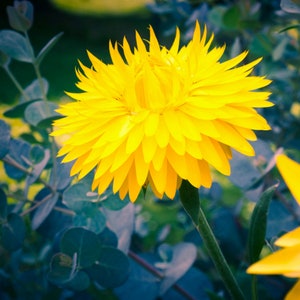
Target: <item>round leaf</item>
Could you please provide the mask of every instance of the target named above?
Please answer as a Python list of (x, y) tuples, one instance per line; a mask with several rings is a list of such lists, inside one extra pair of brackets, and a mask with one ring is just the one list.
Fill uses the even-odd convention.
[[(39, 99), (43, 99), (44, 94), (47, 94), (49, 89), (49, 85), (48, 81), (44, 78), (40, 79), (42, 80), (37, 79), (33, 80), (24, 90), (25, 93), (29, 99), (30, 100)], [(28, 99), (26, 99), (22, 96), (21, 95), (20, 101), (23, 102), (28, 101)], [(42, 88), (41, 86), (42, 84)]]
[(126, 255), (121, 251), (112, 247), (106, 246), (101, 247), (100, 258), (98, 262), (90, 268), (87, 271), (91, 278), (95, 281), (102, 286), (106, 288), (113, 288), (118, 286), (122, 284), (127, 278), (129, 274), (129, 261)]
[(115, 233), (108, 228), (106, 226), (103, 231), (102, 229), (102, 232), (98, 234), (98, 237), (100, 241), (101, 245), (106, 246), (117, 247), (118, 243), (118, 239)]
[(106, 223), (106, 219), (104, 215), (99, 211), (99, 208), (91, 203), (92, 205), (90, 208), (86, 209), (79, 213), (79, 211), (74, 217), (73, 222), (74, 226), (81, 227), (83, 227), (97, 234), (99, 234), (105, 227)]
[(128, 291), (130, 291), (130, 300), (141, 300), (139, 299), (147, 300), (151, 300), (158, 299), (159, 280), (156, 276), (146, 270), (139, 264), (133, 260), (130, 260), (130, 272), (129, 277), (124, 284), (119, 287), (115, 288), (114, 287), (114, 291), (120, 300), (128, 300)]
[(103, 208), (103, 210), (107, 220), (107, 222), (110, 226), (111, 230), (117, 235), (118, 239), (118, 248), (126, 253), (130, 246), (131, 238), (134, 227), (135, 213), (135, 209), (134, 204), (130, 203), (123, 208), (123, 209), (115, 211)]
[(65, 190), (63, 194), (63, 203), (69, 207), (72, 210), (80, 212), (84, 209), (88, 207), (94, 202), (98, 200), (98, 196), (94, 197), (90, 197), (88, 194), (89, 190), (90, 192), (90, 187), (83, 183), (80, 183), (72, 185)]
[(78, 265), (81, 267), (86, 267), (90, 266), (98, 260), (99, 256), (100, 242), (96, 234), (90, 231), (83, 228), (78, 227), (74, 227), (65, 232), (61, 240), (60, 248), (62, 252), (72, 257), (76, 254), (78, 261)]
[(295, 13), (299, 14), (300, 12), (300, 3), (298, 1), (288, 0), (281, 0), (280, 7), (281, 5), (282, 10), (283, 10), (290, 13)]
[(72, 290), (81, 291), (89, 287), (90, 283), (89, 277), (86, 273), (82, 271), (78, 271), (76, 257), (71, 257), (63, 253), (59, 253), (54, 255), (51, 261), (50, 270), (48, 274), (48, 279), (55, 284), (72, 289)]
[(56, 253), (52, 258), (50, 266), (50, 271), (48, 274), (48, 279), (53, 282), (57, 284), (63, 284), (68, 281), (72, 279), (75, 275), (76, 267), (74, 265), (72, 257), (69, 256), (63, 253)]
[(70, 281), (66, 282), (65, 287), (69, 288), (75, 291), (82, 291), (88, 288), (90, 284), (90, 280), (87, 274), (83, 271), (80, 271), (75, 274), (75, 276)]
[(181, 243), (173, 246), (173, 254), (172, 259), (168, 267), (164, 272), (164, 278), (161, 283), (160, 290), (160, 295), (164, 294), (175, 282), (185, 274), (195, 261), (197, 254), (197, 249), (195, 245), (191, 243)]
[(60, 157), (55, 160), (56, 167), (52, 168), (52, 172), (51, 172), (49, 184), (56, 188), (56, 190), (61, 191), (62, 191), (67, 188), (72, 180), (72, 178), (70, 175), (70, 171), (73, 163), (62, 163), (62, 158)]
[[(177, 284), (191, 296), (191, 298), (204, 300), (215, 299), (208, 296), (208, 291), (213, 291), (213, 286), (211, 282), (207, 276), (202, 272), (198, 269), (192, 267), (188, 270), (186, 274), (178, 280)], [(169, 289), (162, 297), (163, 300), (169, 300), (167, 299), (178, 300), (182, 300), (183, 296), (174, 289)]]
[(104, 194), (101, 195), (101, 203), (104, 207), (109, 209), (112, 210), (119, 210), (121, 209), (129, 203), (129, 198), (127, 197), (123, 200), (122, 201), (118, 195), (119, 194), (115, 194), (112, 192), (112, 188), (111, 187), (107, 189)]
[(8, 124), (7, 124), (2, 120), (0, 120), (0, 159), (4, 157), (8, 152), (9, 151), (10, 133), (10, 128)]
[[(28, 168), (29, 155), (30, 151), (30, 144), (21, 140), (13, 139), (10, 140), (9, 149), (9, 154), (11, 158), (12, 159), (23, 168)], [(21, 168), (17, 168), (7, 163), (4, 163), (4, 167), (6, 172), (9, 177), (17, 180), (22, 178), (25, 174), (26, 173), (19, 169)]]
[(243, 189), (247, 189), (257, 181), (261, 176), (260, 172), (257, 169), (253, 164), (253, 160), (252, 160), (245, 156), (237, 152), (233, 151), (233, 158), (231, 161), (231, 174), (229, 177), (230, 181), (235, 185)]
[(0, 33), (0, 50), (12, 58), (20, 61), (32, 63), (33, 61), (33, 54), (32, 56), (31, 50), (28, 46), (24, 37), (20, 34), (12, 30), (1, 30)]
[(25, 116), (25, 119), (30, 125), (42, 127), (46, 127), (55, 119), (59, 118), (60, 116), (59, 114), (54, 111), (57, 109), (57, 104), (47, 101), (37, 101), (32, 103), (28, 106), (26, 108), (24, 116)]

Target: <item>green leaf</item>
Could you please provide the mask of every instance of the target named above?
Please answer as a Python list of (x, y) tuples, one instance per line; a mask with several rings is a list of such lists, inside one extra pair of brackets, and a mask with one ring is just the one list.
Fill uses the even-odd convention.
[(57, 165), (56, 166), (52, 168), (52, 170), (50, 176), (49, 184), (53, 186), (57, 191), (62, 191), (67, 188), (72, 180), (72, 178), (70, 175), (70, 171), (73, 164), (74, 163), (62, 163), (62, 159), (63, 158), (59, 157), (53, 162)]
[(124, 207), (120, 210), (113, 210), (102, 208), (104, 212), (108, 224), (110, 224), (110, 229), (117, 235), (118, 239), (118, 248), (127, 253), (130, 246), (131, 239), (133, 232), (135, 224), (135, 206), (131, 203), (130, 203)]
[(272, 42), (269, 36), (263, 33), (258, 33), (260, 34), (255, 35), (250, 45), (249, 49), (252, 54), (258, 56), (265, 56), (265, 57), (272, 54), (273, 48), (274, 47)]
[(99, 261), (91, 267), (86, 270), (92, 279), (105, 288), (113, 288), (118, 286), (122, 284), (127, 278), (129, 274), (129, 261), (126, 255), (121, 251), (115, 248), (107, 246), (103, 246), (100, 253), (101, 253)]
[(0, 159), (1, 159), (9, 152), (10, 136), (10, 128), (8, 124), (2, 120), (0, 120)]
[(265, 242), (267, 218), (269, 207), (271, 201), (274, 193), (278, 185), (277, 183), (276, 185), (272, 186), (265, 191), (261, 196), (254, 209), (251, 217), (250, 224), (248, 239), (248, 255), (250, 264), (256, 262), (259, 258), (260, 253)]
[(30, 105), (32, 103), (39, 100), (40, 99), (33, 99), (35, 100), (30, 100), (16, 105), (9, 109), (4, 112), (3, 115), (8, 118), (24, 118), (24, 114), (26, 107)]
[[(52, 194), (51, 193), (44, 197), (47, 197), (47, 200), (36, 209), (35, 209), (31, 224), (33, 230), (36, 230), (45, 220), (49, 215), (53, 209), (59, 198), (59, 194), (58, 193)], [(45, 199), (45, 198), (41, 200), (41, 201)]]
[(88, 275), (83, 271), (78, 271), (75, 275), (70, 281), (66, 282), (64, 286), (75, 291), (82, 291), (86, 289), (90, 286), (90, 280)]
[(183, 206), (186, 211), (190, 216), (195, 224), (196, 225), (198, 224), (199, 220), (199, 212), (200, 206), (199, 193), (198, 189), (191, 185), (188, 181), (184, 180), (183, 180), (179, 190), (180, 196), (180, 200)]
[(13, 213), (10, 213), (7, 217), (6, 221), (2, 226), (1, 242), (4, 248), (5, 248), (9, 251), (14, 251), (18, 249), (23, 246), (22, 245), (25, 237), (25, 225), (22, 218), (17, 214)]
[(103, 231), (97, 235), (99, 240), (100, 240), (101, 245), (106, 246), (116, 247), (115, 248), (118, 246), (118, 239), (115, 233), (111, 230), (109, 228), (105, 227)]
[(89, 186), (85, 184), (80, 182), (81, 183), (74, 184), (72, 185), (64, 191), (63, 196), (63, 202), (67, 207), (76, 212), (80, 212), (84, 209), (90, 207), (92, 203), (93, 204), (98, 202), (98, 195), (94, 196), (92, 193), (92, 197), (87, 193), (91, 191)]
[(164, 272), (164, 278), (161, 283), (160, 288), (159, 294), (162, 295), (180, 278), (190, 269), (194, 262), (196, 258), (197, 254), (197, 249), (195, 245), (191, 243), (180, 243), (172, 247), (172, 259), (169, 263), (168, 266)]
[(291, 29), (299, 29), (300, 25), (300, 24), (294, 24), (296, 25), (292, 25), (285, 27), (279, 31), (277, 32), (280, 33), (287, 31)]
[(239, 8), (238, 5), (233, 5), (235, 6), (230, 7), (223, 16), (223, 22), (225, 26), (231, 29), (236, 29), (240, 26), (239, 25), (241, 13)]
[[(118, 299), (123, 300), (127, 300), (126, 296), (130, 290), (130, 295), (132, 300), (141, 300), (139, 299), (148, 300), (160, 299), (158, 294), (158, 290), (159, 286), (158, 287), (159, 280), (156, 276), (149, 272), (133, 259), (130, 259), (130, 273), (128, 278), (125, 283), (118, 287), (113, 289), (116, 295), (117, 295)], [(167, 298), (170, 300), (173, 298)]]
[(282, 10), (287, 11), (285, 12), (299, 14), (300, 12), (300, 1), (298, 0), (281, 0), (280, 7), (281, 5)]
[(233, 158), (231, 161), (231, 174), (229, 177), (230, 181), (239, 188), (247, 190), (248, 189), (261, 177), (261, 173), (258, 170), (253, 164), (253, 159), (251, 159), (239, 153), (234, 151), (233, 154)]
[(232, 45), (230, 51), (230, 57), (233, 57), (231, 58), (238, 56), (242, 51), (241, 42), (239, 37), (236, 37), (233, 44)]
[(62, 32), (53, 37), (41, 50), (37, 56), (36, 61), (37, 64), (40, 64), (46, 55), (53, 47), (58, 41), (59, 39), (63, 34)]
[(39, 145), (33, 145), (33, 146), (30, 151), (30, 159), (33, 164), (40, 164), (38, 163), (42, 162), (46, 155), (47, 152), (47, 154), (49, 153), (49, 149), (45, 149), (45, 150)]
[(54, 120), (60, 117), (60, 115), (54, 111), (59, 107), (55, 103), (47, 101), (37, 101), (30, 104), (30, 105), (26, 107), (24, 117), (25, 115), (25, 120), (31, 125), (44, 128), (49, 126), (48, 125)]
[[(9, 154), (11, 158), (12, 159), (18, 164), (22, 167), (26, 169), (28, 168), (29, 155), (31, 147), (32, 146), (28, 143), (21, 140), (13, 139), (13, 137), (10, 141), (9, 146)], [(22, 179), (25, 175), (26, 173), (21, 170), (20, 169), (20, 168), (15, 167), (5, 162), (4, 161), (4, 166), (6, 173), (9, 177), (17, 180)]]
[(100, 198), (101, 204), (102, 206), (111, 210), (119, 210), (126, 206), (130, 201), (129, 202), (129, 197), (125, 197), (124, 201), (123, 199), (122, 201), (118, 195), (119, 194), (114, 194), (111, 187), (109, 187), (101, 196), (101, 200)]
[[(40, 80), (36, 79), (31, 82), (24, 90), (25, 94), (27, 95), (30, 100), (42, 99), (44, 94), (47, 94), (49, 89), (49, 85), (48, 81), (44, 78), (43, 78)], [(20, 101), (23, 102), (28, 101), (21, 96)], [(42, 90), (43, 87), (44, 93)]]
[(63, 284), (73, 279), (76, 273), (76, 259), (75, 261), (69, 256), (63, 253), (56, 253), (52, 258), (50, 265), (50, 271), (48, 274), (48, 279), (53, 282), (57, 284)]
[(78, 261), (78, 265), (81, 267), (89, 267), (99, 259), (99, 250), (101, 246), (100, 242), (96, 234), (90, 231), (80, 227), (75, 227), (66, 231), (63, 236), (61, 240), (60, 247), (62, 252), (72, 257), (76, 254)]
[(283, 38), (278, 44), (275, 48), (272, 53), (272, 57), (274, 61), (276, 61), (280, 60), (283, 56), (287, 46), (288, 46), (289, 42), (289, 39), (287, 38)]
[(83, 210), (83, 211), (79, 212), (74, 216), (73, 221), (73, 225), (77, 227), (83, 227), (97, 234), (101, 233), (104, 229), (106, 225), (106, 219), (99, 209), (100, 208), (96, 205), (92, 204), (92, 206)]
[(83, 271), (78, 270), (77, 259), (75, 254), (73, 258), (63, 253), (58, 253), (53, 256), (51, 261), (50, 270), (48, 274), (48, 280), (57, 285), (77, 291), (81, 291), (87, 289), (90, 284), (90, 280), (87, 274)]
[[(30, 174), (28, 176), (27, 174), (26, 182), (26, 186), (28, 186), (28, 187), (34, 183), (39, 177), (40, 175), (47, 165), (48, 162), (50, 158), (50, 150), (48, 149), (42, 151), (43, 156), (42, 158), (38, 163), (37, 161), (41, 158), (37, 156), (42, 154), (41, 153), (37, 153), (38, 150), (36, 150), (42, 147), (35, 146), (31, 148), (30, 155), (34, 155), (36, 156), (31, 160), (32, 162), (33, 163), (33, 167)], [(33, 162), (32, 160), (36, 160), (34, 161)]]
[[(211, 282), (209, 278), (205, 273), (200, 271), (199, 268), (191, 267), (176, 283), (183, 290), (187, 291), (191, 299), (211, 300), (215, 299), (207, 296), (209, 292), (214, 290)], [(162, 297), (163, 300), (172, 299), (183, 299), (177, 290), (171, 287)], [(221, 297), (217, 300), (224, 300), (224, 297)]]
[(31, 54), (31, 50), (26, 42), (25, 37), (20, 34), (12, 30), (1, 30), (0, 33), (0, 50), (10, 57), (19, 61), (31, 63), (33, 62), (33, 55)]
[(3, 222), (1, 221), (6, 219), (7, 211), (7, 198), (5, 192), (0, 187), (0, 224)]

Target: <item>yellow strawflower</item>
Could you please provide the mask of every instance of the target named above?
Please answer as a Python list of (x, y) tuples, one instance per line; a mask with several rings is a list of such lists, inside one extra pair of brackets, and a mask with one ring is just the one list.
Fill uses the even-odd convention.
[(79, 81), (77, 85), (83, 93), (67, 93), (77, 101), (61, 106), (57, 111), (64, 116), (53, 124), (58, 128), (53, 134), (57, 136), (65, 134), (71, 135), (59, 152), (60, 157), (65, 155), (63, 162), (75, 161), (71, 173), (81, 178), (95, 169), (92, 187), (102, 194), (111, 183), (114, 193), (118, 192), (122, 200), (128, 193), (131, 201), (135, 201), (144, 185), (149, 184), (157, 197), (161, 198), (165, 194), (172, 199), (184, 178), (197, 188), (201, 186), (210, 187), (212, 182), (210, 170), (210, 165), (225, 175), (230, 175), (231, 148), (249, 156), (254, 155), (254, 151), (248, 140), (252, 141), (256, 139), (255, 130), (270, 130), (266, 120), (253, 108), (273, 106), (267, 101), (270, 93), (254, 90), (267, 86), (270, 80), (250, 74), (261, 58), (237, 68), (247, 55), (247, 51), (225, 62), (219, 62), (226, 46), (209, 49), (213, 40), (213, 35), (207, 39), (206, 27), (201, 34), (200, 25), (196, 23), (193, 38), (187, 45), (180, 48), (180, 33), (178, 29), (174, 41), (170, 49), (160, 46), (152, 27), (150, 26), (150, 40), (145, 42), (136, 31), (136, 47), (132, 50), (124, 36), (122, 47), (122, 56), (119, 51), (120, 45), (110, 43), (109, 48), (112, 64), (106, 64), (88, 52), (92, 67), (86, 67), (80, 63), (81, 71), (76, 71)]
[[(287, 233), (275, 241), (275, 244), (283, 249), (275, 252), (250, 266), (247, 270), (248, 273), (253, 274), (279, 274), (291, 277), (300, 278), (300, 226), (292, 231)], [(276, 159), (277, 166), (283, 178), (296, 200), (300, 205), (300, 188), (299, 184), (300, 172), (300, 165), (283, 154), (281, 154)], [(300, 279), (298, 281), (284, 298), (287, 300), (299, 300), (300, 294)]]

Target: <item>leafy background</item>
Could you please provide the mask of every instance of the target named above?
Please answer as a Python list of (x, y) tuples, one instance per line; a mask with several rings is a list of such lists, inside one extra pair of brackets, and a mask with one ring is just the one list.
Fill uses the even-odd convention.
[[(71, 14), (68, 7), (61, 11), (50, 1), (32, 1), (34, 8), (34, 22), (28, 33), (35, 55), (25, 47), (19, 47), (27, 41), (23, 33), (12, 28), (6, 14), (6, 5), (13, 5), (13, 1), (0, 1), (0, 63), (0, 99), (2, 116), (0, 122), (0, 299), (7, 299), (192, 299), (230, 299), (199, 237), (177, 198), (158, 200), (148, 191), (140, 196), (134, 205), (127, 200), (121, 201), (109, 189), (101, 197), (90, 191), (91, 176), (79, 181), (69, 177), (70, 164), (62, 164), (55, 156), (58, 146), (49, 135), (52, 120), (58, 117), (54, 111), (58, 104), (68, 100), (63, 91), (75, 91), (75, 68), (78, 59), (87, 63), (86, 48), (108, 63), (108, 39), (121, 41), (124, 34), (133, 43), (135, 29), (146, 38), (149, 23), (153, 25), (162, 44), (169, 45), (177, 25), (181, 30), (183, 44), (191, 38), (195, 20), (206, 24), (210, 32), (215, 32), (215, 45), (227, 44), (225, 60), (249, 48), (249, 61), (262, 56), (263, 60), (255, 71), (259, 75), (265, 75), (274, 81), (269, 88), (272, 92), (271, 99), (276, 106), (261, 111), (272, 127), (272, 132), (258, 133), (259, 139), (255, 144), (256, 156), (250, 159), (235, 152), (231, 163), (232, 175), (228, 178), (215, 173), (212, 189), (199, 189), (201, 203), (222, 249), (248, 300), (253, 298), (252, 286), (255, 279), (258, 283), (258, 299), (282, 299), (295, 281), (279, 276), (253, 277), (244, 273), (249, 264), (277, 249), (273, 244), (275, 238), (299, 225), (300, 211), (274, 167), (274, 154), (284, 151), (292, 158), (299, 161), (300, 106), (299, 101), (299, 2), (290, 0), (274, 1), (265, 0), (257, 1), (189, 1), (168, 0), (152, 2), (131, 12), (123, 11), (120, 4), (118, 13), (100, 8), (91, 15), (78, 6), (78, 11)], [(18, 91), (8, 75), (7, 69), (13, 73), (25, 91), (27, 98)], [(50, 44), (41, 51), (50, 40)]]

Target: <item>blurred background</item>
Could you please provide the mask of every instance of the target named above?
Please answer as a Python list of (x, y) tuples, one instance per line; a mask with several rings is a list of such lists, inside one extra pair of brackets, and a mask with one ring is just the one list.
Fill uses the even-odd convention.
[[(180, 27), (183, 43), (187, 42), (191, 37), (194, 26), (195, 20), (199, 20), (202, 26), (205, 22), (210, 32), (216, 33), (215, 43), (219, 45), (226, 43), (229, 56), (235, 55), (241, 50), (250, 49), (250, 55), (249, 59), (264, 56), (268, 66), (268, 58), (271, 58), (269, 66), (275, 66), (273, 56), (277, 55), (277, 62), (286, 50), (287, 42), (286, 36), (281, 44), (282, 37), (275, 32), (286, 24), (291, 25), (286, 14), (282, 15), (279, 0), (244, 0), (240, 1), (230, 0), (31, 0), (34, 7), (34, 24), (28, 32), (36, 53), (54, 36), (61, 32), (65, 33), (42, 64), (42, 74), (51, 84), (48, 96), (50, 100), (58, 100), (64, 95), (64, 91), (74, 91), (76, 79), (74, 69), (78, 64), (77, 59), (88, 64), (86, 50), (90, 51), (105, 62), (109, 62), (108, 44), (109, 40), (122, 42), (124, 34), (132, 45), (136, 29), (143, 38), (147, 38), (149, 23), (153, 26), (162, 44), (168, 45), (173, 38), (176, 26)], [(11, 104), (17, 101), (18, 94), (14, 86), (1, 68), (0, 70), (1, 83), (6, 87), (0, 89), (0, 103)], [(18, 74), (17, 78), (23, 86), (27, 86), (31, 81), (30, 73), (33, 69), (29, 64), (12, 61), (11, 68), (14, 74)], [(10, 29), (6, 12), (6, 5), (13, 5), (14, 0), (0, 0), (0, 29)], [(278, 45), (278, 52), (274, 50)]]
[[(34, 24), (29, 32), (32, 43), (37, 53), (56, 33), (63, 32), (63, 36), (55, 46), (50, 55), (46, 57), (41, 67), (43, 74), (51, 83), (49, 97), (52, 101), (63, 96), (65, 90), (74, 90), (74, 84), (77, 80), (75, 75), (74, 68), (78, 65), (77, 58), (86, 64), (87, 61), (86, 50), (89, 50), (104, 61), (109, 63), (108, 41), (122, 41), (124, 34), (131, 41), (134, 37), (134, 33), (136, 29), (143, 35), (147, 37), (148, 25), (153, 22), (153, 17), (150, 12), (146, 7), (146, 3), (150, 3), (152, 0), (75, 0), (71, 1), (65, 0), (36, 0), (31, 1), (34, 6)], [(15, 102), (18, 95), (17, 91), (12, 83), (1, 67), (0, 71), (1, 85), (6, 89), (0, 89), (0, 103), (10, 104)], [(12, 62), (11, 68), (15, 73), (23, 86), (28, 85), (32, 79), (29, 75), (33, 67), (25, 63), (16, 62)], [(6, 5), (13, 5), (14, 0), (0, 0), (0, 29), (11, 29), (9, 25), (6, 10)]]

